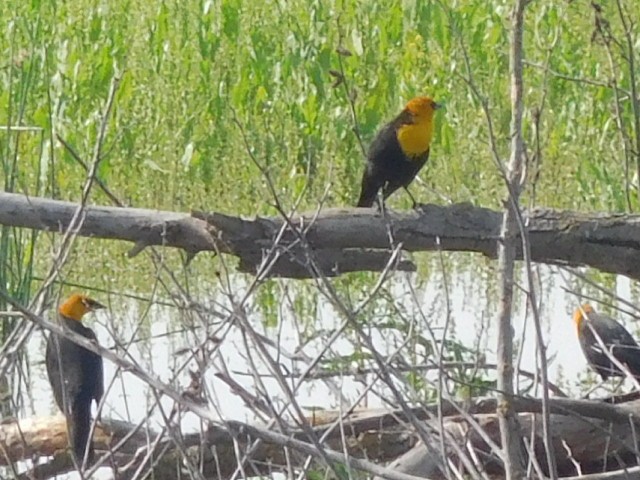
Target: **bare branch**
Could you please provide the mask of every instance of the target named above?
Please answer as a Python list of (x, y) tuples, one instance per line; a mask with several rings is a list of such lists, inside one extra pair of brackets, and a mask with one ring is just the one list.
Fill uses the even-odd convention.
[(517, 480), (524, 477), (524, 465), (522, 453), (520, 449), (520, 430), (511, 401), (514, 391), (512, 306), (513, 302), (514, 270), (515, 264), (518, 226), (517, 221), (521, 183), (525, 155), (522, 134), (523, 96), (522, 60), (525, 0), (515, 0), (511, 16), (511, 33), (509, 63), (511, 88), (511, 123), (510, 127), (511, 147), (511, 154), (507, 173), (506, 184), (508, 194), (506, 210), (503, 217), (498, 248), (498, 268), (501, 286), (497, 318), (498, 328), (497, 336), (498, 340), (497, 352), (499, 401), (498, 414), (505, 475), (506, 480)]

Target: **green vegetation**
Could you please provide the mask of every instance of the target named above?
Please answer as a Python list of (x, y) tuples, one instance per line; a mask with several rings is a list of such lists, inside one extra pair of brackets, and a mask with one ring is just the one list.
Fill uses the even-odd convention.
[[(352, 204), (357, 195), (363, 162), (346, 93), (352, 91), (359, 128), (365, 145), (382, 122), (393, 116), (410, 96), (426, 92), (446, 102), (447, 108), (440, 116), (431, 162), (422, 176), (430, 186), (454, 200), (498, 207), (504, 191), (488, 147), (486, 122), (479, 102), (465, 81), (465, 46), (474, 80), (490, 106), (500, 154), (505, 155), (508, 147), (508, 3), (473, 1), (449, 7), (436, 2), (374, 2), (358, 5), (347, 2), (201, 2), (31, 1), (8, 0), (0, 6), (2, 64), (0, 68), (0, 125), (38, 126), (46, 132), (0, 132), (5, 170), (15, 168), (17, 190), (33, 192), (42, 184), (45, 193), (58, 198), (77, 199), (85, 173), (54, 137), (57, 132), (85, 158), (90, 157), (102, 106), (115, 71), (124, 72), (99, 174), (113, 192), (131, 205), (174, 210), (201, 208), (245, 214), (274, 213), (265, 180), (248, 155), (235, 116), (242, 125), (253, 153), (269, 172), (284, 205), (290, 206), (302, 195), (302, 207), (313, 207), (329, 184), (329, 205)], [(536, 2), (528, 12), (526, 90), (526, 138), (532, 150), (537, 145), (532, 116), (542, 106), (539, 135), (542, 154), (535, 204), (564, 208), (628, 210), (625, 187), (634, 174), (626, 172), (621, 136), (616, 126), (613, 89), (565, 80), (550, 72), (607, 83), (614, 77), (626, 91), (630, 80), (622, 63), (611, 73), (605, 46), (594, 33), (594, 13), (582, 2)], [(633, 137), (629, 97), (621, 102), (625, 135)], [(334, 87), (331, 72), (343, 65), (348, 87)], [(613, 7), (604, 13), (615, 33), (621, 36), (620, 22)], [(442, 201), (431, 190), (414, 186), (421, 201)], [(391, 203), (404, 209), (411, 204), (399, 194)], [(107, 204), (110, 200), (96, 189), (92, 201)], [(337, 46), (348, 50), (352, 56), (339, 57)], [(11, 152), (20, 157), (13, 165)]]
[[(99, 175), (114, 192), (134, 205), (181, 210), (197, 207), (248, 214), (272, 212), (264, 180), (249, 157), (234, 119), (234, 110), (259, 161), (266, 165), (284, 204), (292, 204), (302, 193), (305, 206), (312, 208), (330, 182), (330, 205), (350, 204), (356, 196), (363, 162), (343, 86), (333, 88), (330, 72), (344, 66), (349, 89), (356, 91), (355, 105), (362, 136), (366, 144), (380, 123), (394, 114), (409, 97), (425, 92), (445, 101), (448, 109), (441, 115), (431, 164), (424, 178), (453, 199), (497, 206), (503, 190), (487, 146), (486, 121), (465, 80), (463, 41), (475, 81), (490, 104), (501, 154), (506, 153), (509, 120), (507, 71), (508, 33), (505, 27), (509, 4), (475, 1), (448, 8), (436, 2), (371, 2), (357, 7), (347, 2), (114, 2), (6, 1), (0, 8), (2, 63), (0, 73), (0, 124), (41, 127), (45, 130), (44, 141), (39, 133), (2, 133), (3, 143), (20, 135), (19, 190), (31, 190), (45, 179), (48, 193), (61, 198), (76, 198), (84, 171), (51, 136), (58, 132), (86, 158), (90, 155), (100, 111), (115, 70), (125, 72)], [(536, 203), (557, 207), (624, 210), (624, 160), (613, 113), (613, 90), (564, 80), (533, 65), (526, 70), (527, 140), (534, 147), (532, 116), (545, 94), (540, 130), (543, 158)], [(544, 65), (548, 58), (550, 72), (608, 83), (612, 77), (603, 43), (593, 39), (594, 15), (584, 3), (535, 2), (528, 14), (526, 57), (531, 64)], [(620, 64), (615, 75), (622, 88), (628, 89), (628, 75)], [(625, 125), (631, 126), (630, 102), (622, 102)], [(614, 9), (605, 11), (613, 29), (620, 28)], [(340, 58), (335, 48), (345, 47), (352, 55)], [(420, 188), (420, 199), (438, 201)], [(108, 199), (96, 192), (94, 202), (107, 203)], [(407, 199), (398, 198), (395, 205), (408, 206)]]
[[(430, 188), (415, 183), (411, 191), (422, 202), (442, 202), (441, 197), (499, 208), (505, 191), (489, 148), (487, 124), (481, 103), (468, 82), (467, 59), (473, 82), (490, 107), (499, 155), (506, 156), (509, 148), (508, 22), (509, 2), (473, 0), (468, 2), (404, 1), (212, 1), (6, 0), (0, 3), (0, 125), (34, 127), (26, 130), (0, 130), (1, 174), (4, 189), (71, 200), (79, 198), (85, 172), (55, 138), (58, 133), (87, 161), (91, 156), (103, 105), (114, 74), (123, 73), (98, 175), (123, 202), (134, 206), (172, 210), (206, 209), (245, 215), (276, 213), (266, 181), (244, 145), (267, 170), (283, 205), (290, 208), (301, 197), (301, 208), (314, 208), (329, 186), (328, 206), (353, 205), (357, 195), (364, 161), (354, 127), (366, 146), (380, 124), (394, 115), (412, 95), (428, 93), (447, 105), (439, 115), (431, 159), (421, 176)], [(624, 157), (623, 141), (634, 138), (632, 106), (627, 93), (633, 80), (624, 61), (624, 43), (606, 43), (588, 3), (545, 0), (532, 3), (526, 17), (526, 139), (532, 155), (530, 171), (536, 189), (529, 188), (523, 202), (559, 208), (626, 211), (638, 208), (638, 196), (631, 186), (636, 159)], [(129, 261), (123, 258), (127, 245), (78, 238), (65, 280), (121, 292), (147, 288), (139, 276), (156, 274), (145, 255)], [(41, 235), (5, 230), (0, 232), (1, 282), (7, 285), (7, 264), (21, 266), (13, 285), (28, 289), (34, 255), (47, 267), (56, 235)], [(219, 260), (198, 256), (191, 267), (190, 289), (207, 288)], [(277, 322), (280, 292), (276, 281), (258, 293), (264, 304), (265, 324)], [(623, 27), (614, 4), (602, 7), (611, 34), (623, 40)], [(359, 300), (363, 275), (335, 281)], [(168, 266), (177, 272), (182, 264), (177, 252), (165, 252)], [(399, 192), (389, 201), (393, 207), (409, 208), (410, 200)], [(96, 188), (90, 202), (109, 205), (110, 199)], [(296, 301), (309, 313), (318, 308), (312, 300)], [(343, 70), (346, 81), (337, 86), (334, 72)], [(616, 95), (611, 80), (619, 86), (619, 118), (616, 113)], [(352, 116), (350, 100), (355, 108), (357, 123)]]

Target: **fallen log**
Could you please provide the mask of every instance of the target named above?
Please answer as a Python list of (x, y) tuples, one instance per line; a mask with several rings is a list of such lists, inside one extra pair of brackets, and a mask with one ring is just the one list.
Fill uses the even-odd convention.
[[(401, 270), (416, 270), (413, 262), (392, 256), (392, 251), (398, 247), (405, 251), (458, 251), (475, 252), (491, 257), (495, 256), (502, 213), (468, 204), (445, 206), (423, 205), (415, 211), (388, 211), (383, 215), (375, 209), (328, 209), (294, 215), (287, 219), (282, 216), (249, 219), (213, 212), (180, 213), (134, 208), (87, 206), (82, 209), (83, 220), (77, 230), (77, 235), (134, 242), (130, 257), (150, 246), (164, 246), (182, 249), (190, 256), (205, 251), (235, 255), (240, 259), (239, 271), (255, 273), (268, 263), (270, 276), (310, 278), (319, 273), (332, 276), (354, 271), (380, 271), (389, 267)], [(541, 263), (565, 265), (587, 265), (605, 272), (620, 274), (640, 280), (640, 215), (597, 213), (593, 214), (537, 208), (524, 213), (532, 260)], [(80, 205), (75, 203), (0, 192), (0, 224), (63, 233)], [(518, 247), (517, 256), (522, 259), (522, 249)], [(397, 263), (388, 266), (390, 259)]]
[[(427, 425), (433, 433), (434, 445), (419, 443), (404, 413), (400, 411), (378, 410), (355, 411), (342, 419), (341, 412), (322, 411), (307, 418), (315, 438), (324, 438), (323, 445), (327, 452), (346, 452), (350, 457), (381, 463), (396, 459), (386, 469), (405, 476), (420, 476), (437, 480), (447, 478), (441, 471), (443, 460), (441, 456), (439, 422), (435, 416), (438, 408), (432, 405), (414, 408), (412, 413)], [(640, 398), (614, 404), (593, 400), (554, 399), (550, 400), (553, 447), (561, 477), (635, 467), (638, 454), (635, 435), (640, 424)], [(295, 428), (285, 432), (233, 421), (212, 425), (202, 435), (194, 433), (181, 436), (181, 442), (195, 465), (201, 465), (205, 478), (230, 478), (238, 466), (238, 453), (242, 459), (248, 453), (245, 469), (253, 475), (267, 474), (290, 467), (301, 468), (313, 446), (307, 433)], [(499, 430), (495, 413), (497, 406), (495, 399), (478, 399), (466, 406), (445, 402), (440, 408), (444, 416), (445, 443), (450, 461), (458, 461), (452, 443), (466, 451), (472, 450), (479, 462), (478, 467), (491, 474), (501, 475), (501, 463), (485, 440), (499, 444)], [(62, 416), (7, 422), (0, 424), (0, 464), (7, 465), (24, 459), (50, 455), (66, 449), (66, 427)], [(126, 478), (126, 470), (121, 468), (155, 442), (157, 433), (139, 429), (129, 423), (107, 420), (98, 427), (94, 438), (98, 457), (109, 451), (115, 455), (106, 465), (120, 464), (121, 478)], [(524, 453), (532, 452), (538, 465), (546, 474), (546, 462), (541, 437), (540, 399), (516, 397), (511, 400), (517, 412)], [(167, 435), (156, 444), (157, 462), (154, 467), (154, 478), (174, 478), (176, 469), (184, 465), (180, 450)], [(49, 470), (38, 464), (39, 474)], [(132, 432), (126, 442), (113, 451)], [(318, 454), (313, 456), (319, 461), (322, 457)], [(261, 440), (254, 449), (255, 439)], [(66, 469), (73, 468), (69, 461)]]

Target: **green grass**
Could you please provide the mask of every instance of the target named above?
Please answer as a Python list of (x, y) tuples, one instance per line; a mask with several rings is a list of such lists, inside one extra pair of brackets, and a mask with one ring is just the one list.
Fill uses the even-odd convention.
[[(363, 163), (346, 92), (353, 92), (360, 134), (366, 146), (381, 123), (395, 115), (409, 97), (428, 92), (447, 105), (439, 116), (431, 161), (422, 176), (430, 187), (454, 200), (498, 208), (505, 193), (488, 147), (487, 126), (481, 106), (466, 81), (465, 49), (475, 83), (491, 108), (499, 154), (507, 161), (509, 132), (508, 57), (508, 2), (473, 1), (460, 3), (373, 1), (358, 5), (348, 2), (302, 1), (254, 3), (234, 0), (193, 2), (31, 1), (8, 0), (0, 5), (0, 28), (7, 33), (0, 38), (0, 125), (17, 124), (39, 128), (45, 133), (0, 131), (4, 176), (11, 179), (14, 190), (77, 200), (85, 172), (53, 136), (60, 133), (87, 161), (91, 155), (103, 105), (114, 73), (124, 71), (98, 175), (120, 199), (134, 206), (185, 211), (194, 208), (250, 215), (275, 213), (265, 179), (248, 154), (237, 119), (256, 158), (266, 169), (285, 208), (302, 198), (302, 208), (313, 208), (329, 186), (329, 206), (352, 205), (357, 195)], [(535, 65), (525, 69), (525, 136), (530, 149), (536, 145), (532, 113), (542, 105), (539, 136), (542, 156), (535, 203), (551, 207), (587, 210), (626, 210), (625, 163), (614, 115), (612, 90), (559, 78)], [(544, 1), (533, 4), (527, 12), (526, 59), (533, 65), (549, 64), (550, 70), (569, 77), (593, 79), (607, 84), (612, 77), (604, 44), (593, 39), (593, 13), (582, 3)], [(71, 279), (80, 282), (97, 265), (106, 267), (105, 278), (124, 287), (137, 284), (128, 280), (139, 271), (151, 272), (145, 260), (124, 260), (127, 245), (79, 240)], [(615, 79), (628, 90), (630, 81), (618, 51)], [(421, 201), (441, 202), (438, 195), (415, 184), (412, 190)], [(334, 87), (330, 70), (345, 69), (348, 88)], [(629, 101), (622, 101), (625, 134), (631, 135), (632, 116)], [(604, 8), (614, 34), (621, 35), (620, 22), (614, 9)], [(96, 188), (90, 201), (108, 205), (109, 199)], [(400, 193), (390, 203), (408, 209), (410, 200)], [(169, 261), (179, 268), (179, 256), (170, 253)], [(347, 49), (352, 55), (340, 57), (337, 48)], [(631, 195), (633, 208), (637, 207), (636, 194)]]
[[(450, 9), (433, 2), (373, 2), (357, 7), (347, 2), (176, 2), (21, 2), (9, 0), (0, 9), (2, 30), (9, 32), (0, 40), (4, 61), (1, 72), (0, 123), (7, 124), (18, 107), (24, 109), (23, 124), (44, 128), (51, 135), (52, 127), (88, 158), (92, 148), (101, 106), (115, 71), (124, 71), (100, 175), (115, 192), (135, 205), (180, 210), (196, 207), (248, 214), (272, 212), (264, 179), (246, 153), (233, 111), (243, 125), (254, 153), (267, 168), (285, 204), (291, 204), (303, 192), (305, 206), (312, 207), (330, 182), (332, 205), (353, 204), (363, 166), (344, 89), (333, 87), (329, 70), (338, 68), (337, 46), (347, 48), (354, 55), (342, 58), (350, 87), (357, 92), (356, 107), (362, 135), (367, 144), (380, 123), (394, 115), (409, 97), (426, 91), (447, 103), (447, 111), (441, 114), (427, 181), (454, 199), (496, 206), (504, 193), (487, 147), (486, 124), (479, 104), (462, 78), (465, 73), (461, 42), (466, 45), (474, 78), (492, 108), (500, 152), (506, 156), (509, 116), (507, 70), (508, 37), (506, 4), (476, 1)], [(544, 159), (538, 202), (549, 206), (598, 209), (625, 208), (619, 194), (624, 176), (617, 133), (612, 122), (612, 91), (549, 77), (546, 84), (546, 102), (541, 124)], [(526, 56), (532, 63), (544, 63), (553, 39), (557, 42), (550, 54), (550, 68), (569, 76), (609, 80), (604, 48), (591, 40), (593, 25), (584, 5), (537, 2), (529, 11)], [(83, 176), (81, 168), (53, 141), (50, 191), (63, 198), (76, 198)], [(526, 70), (527, 140), (533, 140), (530, 117), (544, 90), (544, 71), (533, 66)], [(18, 170), (27, 189), (33, 185), (39, 138), (21, 137), (21, 143), (33, 146)], [(21, 105), (7, 87), (12, 83), (21, 93)], [(407, 200), (399, 198), (393, 203), (406, 207)], [(108, 201), (97, 192), (95, 202)], [(421, 192), (424, 201), (437, 199)]]
[[(85, 172), (54, 138), (58, 133), (89, 161), (109, 86), (116, 72), (123, 72), (98, 175), (120, 199), (133, 206), (184, 211), (194, 208), (244, 215), (276, 214), (266, 180), (248, 154), (238, 120), (253, 154), (267, 170), (286, 209), (302, 198), (302, 208), (314, 208), (329, 184), (328, 206), (354, 205), (364, 164), (347, 95), (353, 96), (362, 141), (367, 145), (381, 123), (393, 117), (410, 97), (427, 92), (447, 105), (439, 115), (431, 160), (422, 176), (429, 186), (452, 199), (500, 209), (505, 190), (491, 155), (484, 112), (466, 80), (465, 50), (475, 83), (490, 107), (499, 153), (506, 162), (509, 144), (508, 23), (510, 3), (478, 0), (463, 2), (372, 1), (360, 2), (306, 0), (243, 2), (238, 0), (137, 2), (109, 0), (46, 1), (4, 0), (0, 10), (0, 125), (24, 125), (42, 130), (19, 132), (0, 131), (1, 173), (4, 189), (71, 200), (79, 198)], [(542, 154), (535, 203), (543, 206), (584, 210), (627, 210), (625, 161), (614, 112), (613, 90), (564, 79), (539, 67), (547, 62), (552, 73), (607, 83), (614, 77), (622, 88), (629, 89), (630, 79), (619, 51), (614, 48), (616, 71), (611, 71), (605, 45), (594, 36), (593, 14), (586, 3), (545, 0), (532, 3), (527, 12), (525, 88), (525, 138), (530, 149), (535, 147), (534, 112), (542, 107), (539, 135)], [(116, 292), (147, 292), (156, 273), (145, 255), (129, 260), (124, 255), (131, 245), (78, 238), (63, 279)], [(33, 275), (43, 275), (59, 236), (7, 230), (0, 232), (0, 253), (5, 252), (1, 283), (29, 292)], [(199, 255), (188, 271), (192, 289), (207, 292), (220, 263), (209, 255)], [(266, 285), (257, 295), (269, 326), (278, 320), (279, 283)], [(357, 301), (373, 276), (364, 273), (337, 280), (335, 284)], [(445, 262), (454, 269), (472, 268), (485, 273), (490, 266), (469, 256), (445, 255)], [(313, 314), (315, 289), (304, 283), (299, 308)], [(621, 103), (624, 134), (633, 136), (630, 101)], [(437, 194), (414, 184), (413, 193), (422, 202), (442, 202)], [(602, 6), (615, 35), (621, 36), (621, 25), (612, 6)], [(184, 276), (180, 254), (165, 250), (168, 267)], [(330, 70), (344, 70), (349, 88), (335, 87)], [(389, 203), (396, 208), (409, 208), (410, 200), (399, 192)], [(108, 205), (109, 199), (95, 188), (90, 202)], [(631, 193), (631, 209), (638, 207), (637, 193)], [(337, 47), (350, 51), (351, 56), (339, 56)], [(422, 274), (439, 266), (421, 265)], [(18, 267), (17, 281), (6, 275)], [(424, 264), (436, 257), (418, 256)], [(522, 204), (529, 204), (529, 189)]]
[[(348, 2), (200, 2), (30, 1), (7, 0), (0, 7), (0, 26), (6, 33), (0, 40), (0, 123), (42, 127), (44, 135), (0, 132), (4, 155), (4, 174), (15, 177), (16, 190), (68, 199), (77, 199), (85, 173), (52, 135), (59, 133), (87, 160), (91, 154), (103, 103), (114, 72), (125, 72), (117, 98), (99, 174), (113, 192), (131, 205), (172, 210), (209, 209), (248, 215), (274, 213), (266, 181), (248, 155), (235, 117), (242, 125), (252, 152), (268, 171), (283, 204), (290, 207), (302, 195), (302, 206), (312, 208), (330, 184), (328, 205), (350, 205), (356, 197), (363, 163), (345, 88), (334, 88), (330, 70), (345, 69), (349, 92), (353, 90), (361, 137), (367, 145), (380, 124), (394, 115), (411, 96), (429, 92), (448, 106), (439, 116), (431, 161), (423, 176), (431, 187), (453, 199), (497, 208), (505, 192), (488, 148), (486, 121), (480, 105), (465, 80), (465, 46), (473, 78), (491, 108), (499, 153), (506, 159), (508, 152), (509, 107), (508, 84), (508, 2), (472, 1), (444, 6), (437, 2), (370, 2), (357, 6)], [(626, 210), (625, 165), (614, 115), (612, 90), (561, 79), (536, 66), (526, 67), (525, 137), (530, 147), (536, 145), (531, 116), (544, 99), (539, 135), (543, 155), (535, 203), (552, 207), (591, 210)], [(623, 88), (629, 88), (629, 78), (619, 55), (616, 72), (611, 73), (604, 43), (593, 39), (593, 13), (579, 2), (537, 2), (527, 11), (526, 59), (537, 66), (547, 62), (554, 73), (606, 83), (614, 76)], [(621, 35), (621, 25), (614, 9), (604, 9), (614, 34)], [(625, 134), (631, 135), (631, 109), (628, 101), (622, 103)], [(416, 186), (413, 190), (421, 201), (440, 201), (437, 195)], [(409, 207), (409, 200), (399, 193), (390, 203), (398, 207)], [(110, 202), (98, 189), (91, 199), (96, 203)], [(20, 160), (12, 166), (9, 145), (13, 143)], [(339, 57), (337, 46), (351, 51), (351, 56)]]

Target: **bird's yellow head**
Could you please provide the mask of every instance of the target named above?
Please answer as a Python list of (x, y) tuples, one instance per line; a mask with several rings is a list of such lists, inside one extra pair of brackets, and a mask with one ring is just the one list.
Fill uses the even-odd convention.
[(77, 321), (81, 321), (84, 315), (95, 310), (105, 308), (105, 306), (85, 295), (75, 293), (72, 295), (63, 303), (59, 306), (59, 313), (66, 317)]
[(418, 157), (425, 154), (429, 149), (433, 135), (434, 125), (434, 115), (436, 110), (441, 106), (430, 97), (424, 96), (414, 98), (407, 103), (403, 112), (409, 113), (410, 117), (409, 121), (399, 127), (396, 134), (401, 148), (406, 155), (410, 157)]
[(406, 104), (405, 108), (414, 118), (425, 119), (432, 119), (436, 110), (440, 109), (442, 105), (435, 102), (430, 96), (420, 96), (412, 99)]
[(588, 304), (583, 304), (575, 310), (573, 316), (573, 320), (575, 324), (577, 329), (579, 330), (582, 322), (590, 314), (594, 312), (594, 310), (592, 306)]

